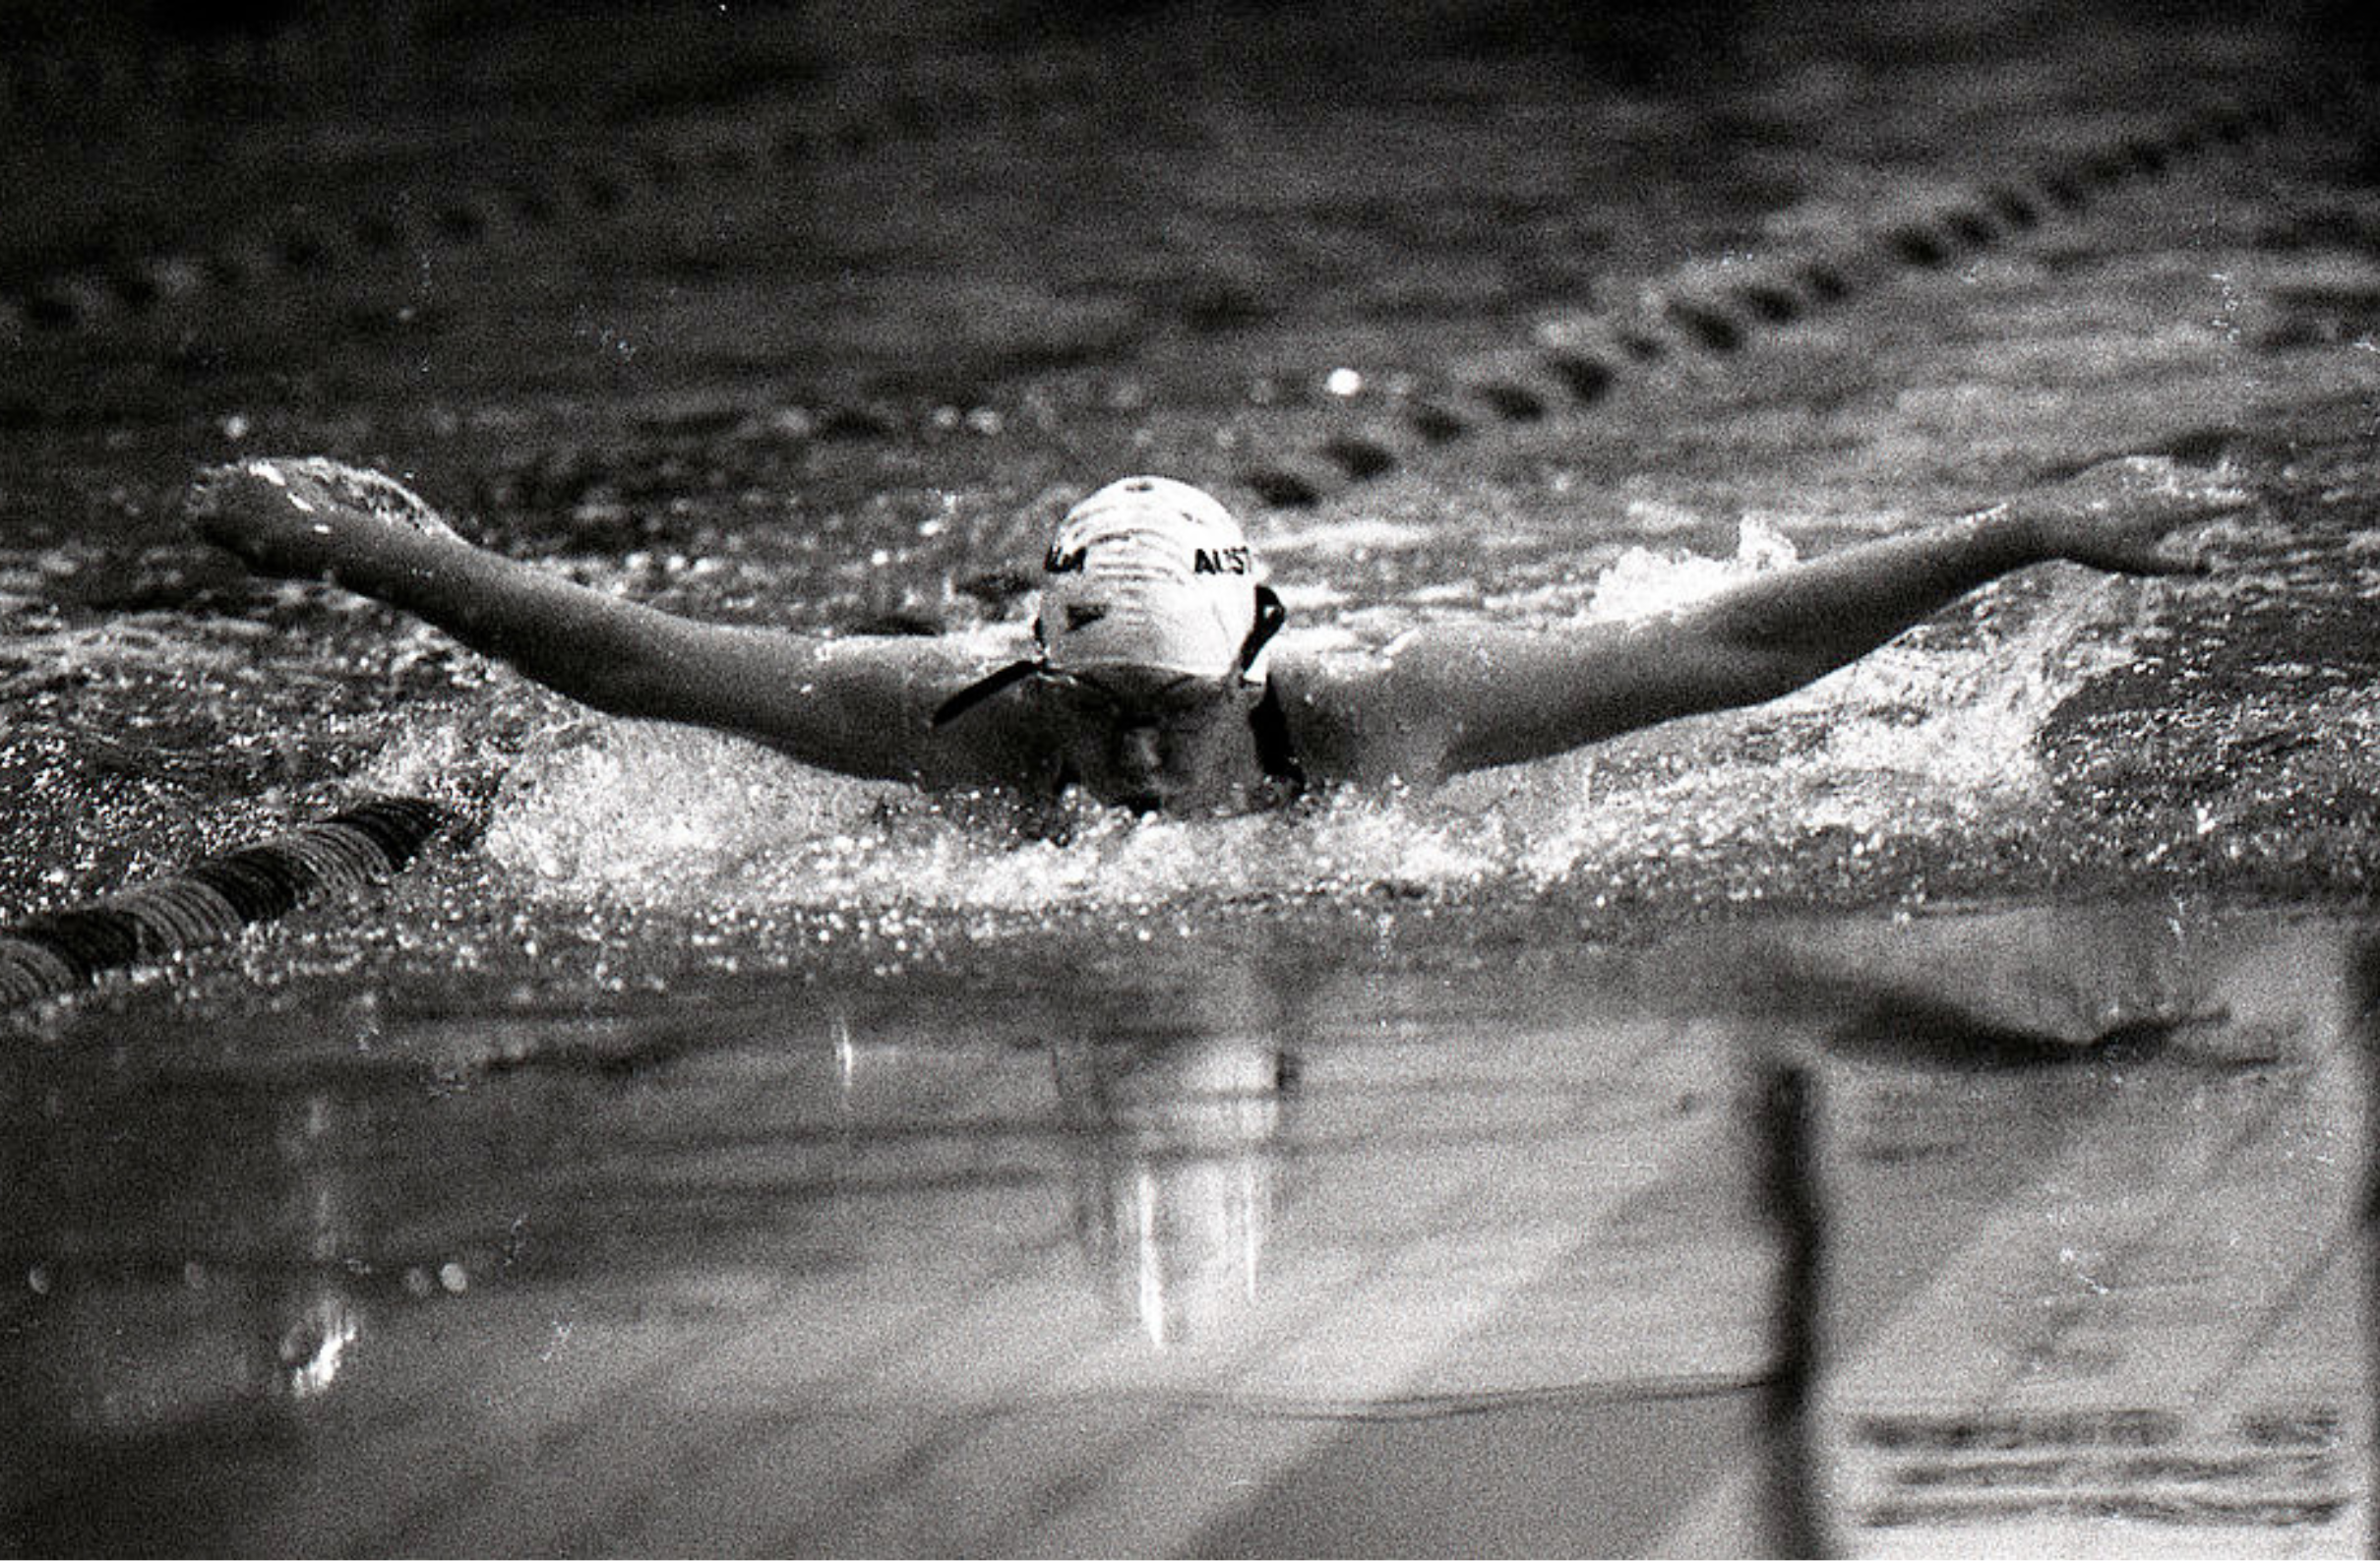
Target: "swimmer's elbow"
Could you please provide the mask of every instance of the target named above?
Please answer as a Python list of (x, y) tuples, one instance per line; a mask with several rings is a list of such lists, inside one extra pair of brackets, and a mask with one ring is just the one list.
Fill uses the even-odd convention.
[(703, 724), (706, 717), (698, 703), (687, 697), (684, 690), (644, 669), (607, 669), (599, 675), (573, 680), (569, 675), (541, 675), (535, 668), (521, 669), (537, 680), (599, 711), (615, 716)]
[(698, 658), (693, 665), (664, 656), (646, 656), (605, 667), (579, 697), (610, 714), (702, 727), (752, 740), (816, 768), (864, 778), (917, 780), (924, 722), (909, 720), (896, 701), (869, 697), (850, 689), (755, 673), (754, 669)]
[(1851, 659), (1815, 645), (1731, 645), (1716, 647), (1683, 668), (1676, 697), (1682, 714), (1762, 704), (1798, 690)]

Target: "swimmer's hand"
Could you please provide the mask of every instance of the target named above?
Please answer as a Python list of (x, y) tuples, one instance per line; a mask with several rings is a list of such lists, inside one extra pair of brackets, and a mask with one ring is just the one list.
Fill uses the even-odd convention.
[(2165, 457), (2135, 456), (2102, 462), (2064, 480), (2012, 499), (2004, 510), (2010, 521), (2023, 526), (2044, 559), (2061, 559), (2104, 570), (2134, 574), (2203, 574), (2211, 568), (2203, 555), (2178, 545), (2181, 532), (2248, 506), (2253, 496), (2216, 472), (2190, 468)]
[(380, 473), (322, 457), (259, 457), (206, 469), (194, 481), (183, 502), (183, 513), (201, 536), (237, 554), (258, 571), (281, 577), (322, 577), (406, 538), (432, 537), (460, 541), (429, 505), (397, 482)]

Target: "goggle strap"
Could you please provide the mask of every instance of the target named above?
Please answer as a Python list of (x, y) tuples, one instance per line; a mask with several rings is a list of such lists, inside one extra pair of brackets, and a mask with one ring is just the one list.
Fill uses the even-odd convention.
[[(938, 730), (992, 697), (1046, 670), (1043, 662), (1037, 657), (1018, 660), (999, 669), (954, 693), (934, 711), (929, 725)], [(1239, 666), (1244, 675), (1286, 621), (1286, 607), (1268, 585), (1255, 586), (1256, 619), (1240, 651)], [(1034, 625), (1038, 638), (1039, 624)]]
[(1256, 613), (1254, 622), (1240, 651), (1239, 666), (1243, 674), (1250, 670), (1264, 647), (1283, 626), (1287, 615), (1285, 606), (1270, 586), (1261, 584), (1254, 587)]
[(1036, 657), (1009, 663), (954, 693), (937, 708), (931, 718), (931, 727), (938, 729), (964, 714), (979, 704), (1042, 671), (1044, 666)]

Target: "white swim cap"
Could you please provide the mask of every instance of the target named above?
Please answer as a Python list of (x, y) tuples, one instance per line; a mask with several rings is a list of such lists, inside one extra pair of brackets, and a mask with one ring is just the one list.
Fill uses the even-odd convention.
[(1260, 571), (1238, 521), (1218, 500), (1193, 486), (1163, 477), (1134, 476), (1105, 486), (1073, 508), (1061, 522), (1046, 563), (1038, 623), (1048, 667), (1061, 671), (1124, 664), (1203, 676), (1239, 673), (1257, 621)]

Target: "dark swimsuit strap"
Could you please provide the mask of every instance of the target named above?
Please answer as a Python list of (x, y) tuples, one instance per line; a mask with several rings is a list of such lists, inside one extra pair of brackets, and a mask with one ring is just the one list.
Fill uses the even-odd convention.
[[(1266, 779), (1291, 798), (1301, 794), (1308, 784), (1276, 688), (1268, 678), (1262, 694), (1249, 715), (1259, 765)], [(1257, 656), (1286, 621), (1286, 608), (1268, 585), (1255, 587), (1256, 618), (1241, 653), (1240, 664), (1244, 670), (1254, 666)]]
[(1297, 753), (1277, 690), (1268, 682), (1260, 698), (1251, 712), (1250, 719), (1259, 764), (1266, 778), (1285, 787), (1291, 796), (1302, 794), (1309, 781)]

